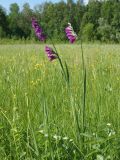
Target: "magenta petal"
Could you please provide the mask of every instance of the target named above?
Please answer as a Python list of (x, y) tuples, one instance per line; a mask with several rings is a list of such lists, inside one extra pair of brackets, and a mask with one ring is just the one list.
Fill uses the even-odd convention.
[(47, 38), (46, 37), (43, 33), (42, 29), (38, 24), (37, 20), (34, 18), (32, 18), (32, 26), (35, 32), (35, 33), (39, 40), (43, 41)]
[(57, 57), (56, 53), (52, 50), (53, 49), (47, 46), (45, 46), (45, 51), (47, 55), (49, 60), (51, 61), (57, 58)]
[(73, 43), (74, 43), (75, 39), (71, 39), (70, 42)]
[(66, 27), (66, 32), (71, 32), (72, 30), (73, 29), (67, 28)]

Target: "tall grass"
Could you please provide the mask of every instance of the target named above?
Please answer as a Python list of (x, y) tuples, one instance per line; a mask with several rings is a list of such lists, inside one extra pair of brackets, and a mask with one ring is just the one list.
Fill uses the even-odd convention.
[[(51, 160), (55, 159), (60, 160), (77, 160), (82, 159), (91, 160), (95, 159), (99, 160), (104, 159), (120, 159), (120, 45), (83, 45), (86, 64), (87, 66), (87, 84), (85, 116), (85, 132), (83, 132), (83, 81), (82, 64), (79, 45), (56, 45), (57, 49), (62, 59), (67, 62), (69, 68), (70, 78), (70, 90), (71, 94), (68, 94), (68, 90), (57, 61), (49, 62), (44, 52), (44, 45), (1, 45), (0, 48), (0, 159), (3, 160), (33, 159), (40, 160)], [(84, 137), (84, 141), (80, 140)]]

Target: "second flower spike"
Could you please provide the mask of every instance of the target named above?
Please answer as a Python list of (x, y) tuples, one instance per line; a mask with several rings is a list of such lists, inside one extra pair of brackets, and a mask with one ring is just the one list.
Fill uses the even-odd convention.
[(71, 43), (74, 43), (76, 41), (77, 37), (76, 33), (74, 31), (72, 25), (71, 27), (71, 23), (68, 23), (68, 27), (65, 28), (65, 31), (68, 38)]
[(57, 58), (57, 56), (56, 52), (53, 51), (53, 49), (47, 46), (45, 46), (45, 51), (47, 54), (49, 60), (52, 61)]
[(36, 35), (40, 41), (45, 41), (46, 39), (46, 37), (43, 32), (42, 29), (38, 24), (37, 20), (34, 18), (32, 18), (32, 26), (34, 30)]

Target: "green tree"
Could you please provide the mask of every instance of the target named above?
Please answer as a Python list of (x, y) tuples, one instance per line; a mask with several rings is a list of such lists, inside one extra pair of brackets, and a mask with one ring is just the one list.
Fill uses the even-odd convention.
[(8, 26), (7, 22), (7, 18), (6, 13), (2, 6), (0, 6), (0, 38), (5, 37), (7, 35), (8, 31), (8, 27), (6, 26)]
[(28, 3), (25, 3), (23, 6), (23, 10), (21, 11), (20, 18), (19, 23), (18, 21), (19, 26), (23, 33), (23, 36), (21, 36), (25, 38), (30, 37), (31, 33), (31, 19), (33, 15), (33, 12)]
[(113, 10), (114, 2), (110, 0), (108, 1), (103, 2), (101, 9), (101, 14), (102, 18), (103, 18), (108, 22), (106, 23), (111, 24), (113, 16)]
[(119, 42), (120, 42), (120, 2), (116, 1), (115, 3), (114, 1), (113, 12), (113, 14), (114, 12), (113, 17), (111, 25), (114, 33), (115, 39), (114, 37), (114, 41)]
[(30, 38), (34, 36), (33, 31), (31, 25), (31, 19), (32, 17), (36, 17), (40, 23), (46, 35), (55, 39), (65, 40), (66, 39), (65, 28), (66, 26), (69, 21), (72, 25), (76, 33), (81, 35), (82, 31), (83, 31), (85, 41), (86, 40), (96, 40), (109, 41), (120, 42), (120, 1), (118, 0), (90, 0), (88, 4), (89, 5), (83, 5), (82, 0), (77, 0), (76, 2), (73, 0), (67, 0), (67, 3), (64, 2), (64, 0), (60, 0), (58, 3), (46, 2), (35, 6), (33, 11), (30, 7), (28, 3), (24, 3), (22, 11), (20, 11), (19, 6), (15, 3), (11, 4), (10, 7), (10, 11), (8, 15), (7, 15), (2, 7), (0, 7), (0, 37), (4, 37), (10, 35), (11, 37), (22, 38)]
[(83, 29), (83, 37), (85, 41), (91, 41), (93, 39), (94, 31), (94, 24), (90, 23), (88, 23), (88, 25), (87, 23)]
[(98, 33), (101, 38), (102, 41), (109, 42), (112, 38), (113, 34), (112, 33), (112, 29), (110, 25), (106, 23), (108, 22), (105, 20), (103, 19), (105, 18), (101, 18), (97, 21), (99, 21)]
[(17, 3), (14, 3), (10, 5), (10, 13), (8, 17), (9, 22), (9, 26), (10, 32), (11, 37), (20, 38), (22, 36), (22, 32), (18, 24), (20, 17), (20, 12), (19, 7)]
[[(94, 25), (94, 30), (93, 34), (92, 39), (98, 39), (97, 34), (97, 28), (99, 24), (98, 25), (98, 20), (101, 16), (101, 2), (97, 1), (91, 1), (88, 5), (86, 9), (86, 11), (83, 17), (82, 22), (82, 28), (86, 27), (89, 23)], [(88, 26), (89, 28), (89, 25)]]

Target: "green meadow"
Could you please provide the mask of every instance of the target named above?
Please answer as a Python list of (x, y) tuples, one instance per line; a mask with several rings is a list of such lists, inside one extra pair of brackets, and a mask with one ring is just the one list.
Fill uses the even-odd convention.
[(45, 46), (41, 44), (39, 45), (32, 44), (30, 45), (0, 45), (0, 160), (120, 160), (120, 45), (90, 44), (84, 44), (83, 47), (87, 72), (86, 76), (87, 80), (86, 89), (86, 102), (84, 118), (85, 122), (85, 129), (83, 133), (83, 79), (81, 51), (80, 45), (73, 45), (63, 44), (55, 45), (63, 62), (66, 62), (69, 70), (70, 82), (68, 86), (61, 72), (61, 69), (57, 59), (51, 62), (50, 63), (44, 50)]

